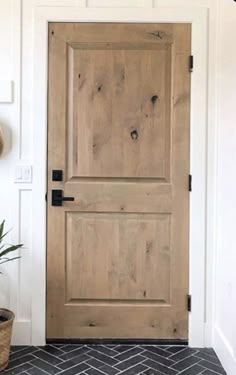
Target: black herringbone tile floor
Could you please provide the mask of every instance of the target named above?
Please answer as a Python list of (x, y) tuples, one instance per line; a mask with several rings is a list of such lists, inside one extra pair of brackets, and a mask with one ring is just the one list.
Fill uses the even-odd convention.
[(166, 346), (144, 345), (91, 345), (51, 344), (44, 347), (12, 347), (9, 366), (1, 375), (46, 375), (50, 374), (55, 375), (123, 375), (193, 375), (224, 375), (226, 374), (213, 349), (192, 349), (185, 346)]

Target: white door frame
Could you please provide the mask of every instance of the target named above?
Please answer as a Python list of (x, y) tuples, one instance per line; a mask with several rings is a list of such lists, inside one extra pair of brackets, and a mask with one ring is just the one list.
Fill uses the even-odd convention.
[(190, 197), (190, 293), (193, 297), (192, 304), (192, 311), (189, 317), (189, 345), (200, 347), (205, 345), (204, 332), (205, 313), (206, 251), (206, 196), (207, 186), (206, 181), (207, 149), (207, 83), (208, 75), (207, 71), (208, 41), (208, 13), (206, 8), (155, 8), (151, 9), (129, 8), (119, 8), (119, 12), (112, 8), (104, 8), (100, 9), (71, 7), (34, 7), (33, 58), (33, 107), (32, 111), (34, 155), (33, 203), (32, 266), (34, 271), (32, 288), (33, 292), (32, 299), (32, 328), (31, 337), (33, 345), (41, 345), (45, 344), (46, 320), (46, 213), (45, 195), (47, 187), (46, 179), (47, 171), (47, 104), (48, 26), (48, 22), (103, 22), (192, 23), (192, 53), (194, 57), (194, 72), (192, 73), (191, 88), (191, 173), (193, 177), (193, 190)]

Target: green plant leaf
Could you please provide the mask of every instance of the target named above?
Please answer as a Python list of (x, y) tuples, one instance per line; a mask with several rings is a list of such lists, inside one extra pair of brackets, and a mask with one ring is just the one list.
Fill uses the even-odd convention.
[[(12, 245), (8, 244), (4, 244), (0, 246), (0, 265), (4, 264), (4, 263), (12, 261), (20, 258), (20, 256), (15, 256), (11, 258), (6, 257), (6, 255), (15, 251), (23, 246), (23, 244)], [(4, 231), (5, 221), (4, 219), (0, 225), (0, 244), (1, 244), (3, 239), (9, 232), (8, 230), (5, 234)], [(0, 274), (2, 273), (1, 271)]]
[(1, 239), (3, 234), (5, 222), (5, 221), (4, 219), (0, 225), (0, 239)]
[(1, 252), (0, 253), (0, 259), (4, 256), (11, 252), (15, 251), (19, 248), (23, 246), (23, 244), (19, 244), (17, 245), (13, 245), (9, 247)]
[(10, 231), (11, 230), (8, 231), (4, 234), (1, 236), (0, 237), (0, 243), (1, 243), (3, 239)]
[(8, 258), (2, 261), (0, 261), (0, 265), (14, 260), (22, 258), (20, 256), (16, 256), (18, 257)]

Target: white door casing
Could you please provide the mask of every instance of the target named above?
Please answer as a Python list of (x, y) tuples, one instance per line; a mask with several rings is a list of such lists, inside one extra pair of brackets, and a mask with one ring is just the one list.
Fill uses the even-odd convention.
[[(194, 57), (194, 71), (192, 75), (191, 98), (191, 172), (193, 176), (193, 191), (190, 197), (191, 206), (190, 211), (190, 292), (193, 297), (193, 303), (189, 326), (190, 332), (190, 346), (204, 346), (205, 294), (205, 274), (206, 210), (206, 150), (207, 114), (207, 46), (208, 36), (207, 19), (208, 13), (206, 8), (158, 8), (154, 9), (124, 8), (116, 12), (113, 8), (91, 9), (66, 6), (62, 7), (40, 6), (34, 8), (34, 27), (32, 43), (34, 53), (28, 55), (29, 61), (33, 68), (33, 95), (30, 102), (33, 106), (32, 110), (34, 153), (33, 208), (33, 245), (33, 269), (35, 270), (33, 280), (32, 313), (32, 344), (43, 345), (45, 341), (45, 290), (46, 270), (45, 266), (46, 254), (46, 217), (45, 202), (46, 182), (47, 102), (47, 34), (48, 22), (52, 21), (75, 22), (156, 22), (192, 22), (192, 53)], [(24, 56), (27, 56), (26, 47), (32, 37), (24, 33)], [(30, 0), (28, 7), (28, 13), (32, 5)]]

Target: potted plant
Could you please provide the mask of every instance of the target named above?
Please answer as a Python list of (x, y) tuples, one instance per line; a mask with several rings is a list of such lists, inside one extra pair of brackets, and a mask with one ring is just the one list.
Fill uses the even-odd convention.
[[(12, 329), (14, 318), (15, 316), (13, 312), (7, 309), (0, 308), (0, 371), (4, 370), (7, 366), (9, 361), (10, 346), (11, 340)], [(8, 233), (4, 231), (5, 220), (0, 225), (0, 265), (14, 260), (19, 258), (19, 256), (8, 257), (18, 249), (23, 246), (22, 244), (14, 245), (3, 244), (3, 240)]]

